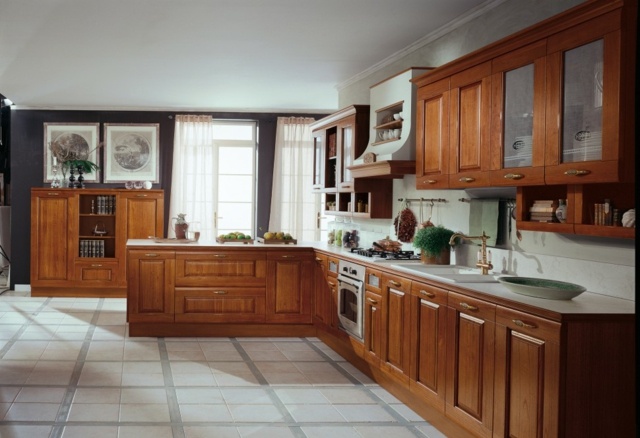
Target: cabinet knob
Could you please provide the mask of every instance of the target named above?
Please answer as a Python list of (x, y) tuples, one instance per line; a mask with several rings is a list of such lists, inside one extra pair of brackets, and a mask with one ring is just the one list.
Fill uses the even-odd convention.
[(587, 175), (591, 172), (588, 170), (581, 170), (575, 169), (571, 169), (563, 173), (568, 176), (580, 176)]
[(505, 179), (518, 180), (523, 178), (524, 176), (524, 175), (516, 173), (509, 173), (505, 175), (504, 176)]
[(528, 324), (524, 322), (521, 320), (514, 319), (513, 322), (516, 326), (524, 328), (529, 328), (533, 329), (537, 328), (537, 326), (530, 324)]
[(469, 303), (461, 302), (459, 306), (466, 310), (474, 311), (478, 310), (478, 307), (467, 304)]
[(214, 257), (219, 258), (226, 258), (226, 255), (222, 254), (214, 254)]
[(222, 290), (218, 290), (213, 292), (214, 294), (223, 295), (227, 294), (229, 292)]
[(377, 301), (370, 298), (367, 298), (367, 301), (370, 302), (370, 303), (375, 305), (379, 303)]
[(435, 296), (435, 294), (431, 292), (425, 291), (427, 290), (421, 290), (418, 292), (422, 295), (426, 296), (430, 298), (434, 298)]
[(463, 177), (459, 179), (459, 182), (470, 183), (475, 181), (475, 178), (467, 177)]

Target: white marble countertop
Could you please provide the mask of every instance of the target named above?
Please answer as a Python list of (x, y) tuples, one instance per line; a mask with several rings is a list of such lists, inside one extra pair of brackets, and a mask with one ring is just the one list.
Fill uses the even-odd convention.
[[(512, 292), (500, 283), (455, 283), (441, 282), (438, 286), (445, 289), (451, 289), (454, 284), (456, 289), (464, 289), (499, 299), (562, 314), (572, 315), (611, 314), (635, 314), (635, 301), (611, 297), (587, 291), (571, 300), (551, 300), (525, 296)], [(220, 244), (214, 241), (203, 241), (191, 243), (179, 243), (173, 242), (157, 243), (149, 239), (132, 239), (127, 242), (127, 247), (155, 246), (159, 247), (210, 248), (220, 249), (233, 248), (259, 249), (264, 247), (281, 249), (304, 248), (317, 249), (354, 262), (361, 262), (372, 266), (394, 271), (400, 275), (407, 274), (433, 282), (432, 278), (423, 275), (419, 272), (405, 269), (394, 268), (394, 262), (372, 262), (371, 258), (353, 253), (348, 249), (337, 247), (321, 242), (298, 242), (294, 245), (290, 244), (263, 244), (257, 242), (253, 244), (231, 243)]]

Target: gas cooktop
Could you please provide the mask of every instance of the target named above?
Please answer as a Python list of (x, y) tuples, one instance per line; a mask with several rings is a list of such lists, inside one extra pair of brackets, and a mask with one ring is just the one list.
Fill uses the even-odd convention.
[(409, 261), (420, 261), (420, 254), (416, 254), (412, 251), (403, 250), (394, 252), (370, 248), (371, 249), (357, 248), (351, 248), (351, 253), (359, 255), (367, 258), (367, 261), (374, 262), (386, 262)]

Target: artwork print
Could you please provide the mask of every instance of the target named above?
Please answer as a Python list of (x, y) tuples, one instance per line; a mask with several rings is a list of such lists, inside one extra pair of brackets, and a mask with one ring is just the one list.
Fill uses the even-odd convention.
[[(98, 164), (99, 127), (99, 123), (80, 123), (76, 124), (64, 123), (44, 123), (44, 144), (43, 155), (44, 159), (43, 174), (43, 178), (44, 182), (50, 182), (53, 177), (52, 169), (55, 164), (63, 164), (55, 158), (54, 153), (64, 161), (64, 158), (70, 159), (87, 160), (92, 162)], [(85, 182), (99, 182), (99, 172), (95, 171), (84, 175)]]
[(159, 124), (105, 124), (105, 175), (104, 182), (149, 181), (155, 183), (159, 182), (158, 173), (158, 146)]

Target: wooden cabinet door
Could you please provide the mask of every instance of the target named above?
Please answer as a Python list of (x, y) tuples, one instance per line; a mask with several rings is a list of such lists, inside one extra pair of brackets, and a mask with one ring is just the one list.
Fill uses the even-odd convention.
[(174, 322), (174, 298), (175, 276), (175, 251), (129, 250), (127, 254), (127, 282), (128, 293), (127, 297), (128, 317), (128, 322)]
[(202, 288), (193, 287), (185, 288), (175, 287), (175, 322), (196, 323), (263, 323), (265, 319), (265, 289), (258, 287), (234, 287)]
[(447, 364), (445, 414), (481, 437), (489, 437), (492, 433), (495, 335), (495, 305), (487, 302), (452, 292), (448, 292), (447, 337)]
[(126, 228), (124, 233), (125, 239), (146, 239), (150, 236), (164, 237), (164, 193), (160, 190), (147, 190), (143, 191), (126, 192), (121, 194), (124, 204), (120, 203), (119, 207), (124, 209), (126, 216)]
[(433, 406), (444, 412), (446, 369), (446, 345), (447, 291), (430, 285), (413, 281), (411, 289), (411, 341), (410, 384), (412, 389)]
[(496, 312), (496, 350), (493, 437), (513, 437), (531, 438), (559, 436), (560, 358), (560, 324), (521, 312), (498, 306)]
[(489, 186), (490, 176), (490, 126), (491, 98), (491, 62), (486, 62), (453, 75), (450, 79), (450, 145), (449, 188), (485, 187)]
[(513, 51), (492, 60), (491, 155), (491, 186), (544, 185), (545, 119), (545, 78), (546, 44), (544, 40)]
[(410, 293), (411, 281), (401, 277), (384, 273), (382, 277), (383, 297), (383, 330), (381, 356), (383, 369), (395, 377), (408, 384), (410, 353)]
[(450, 82), (447, 78), (419, 88), (417, 92), (416, 119), (416, 189), (437, 189), (449, 187), (449, 162), (450, 144), (449, 139), (450, 133), (449, 126), (450, 106), (449, 108), (450, 94), (449, 90)]
[(266, 305), (266, 321), (280, 323), (300, 323), (305, 324), (313, 322), (311, 309), (312, 305), (314, 260), (312, 253), (285, 251), (270, 251), (267, 255), (269, 276), (267, 278)]
[(329, 319), (331, 328), (339, 331), (338, 304), (338, 285), (337, 278), (340, 259), (328, 255), (327, 262), (327, 283), (329, 287), (330, 294), (329, 305), (330, 318)]
[(76, 281), (81, 282), (83, 287), (116, 287), (121, 285), (124, 274), (120, 268), (120, 263), (116, 261), (95, 260), (95, 261), (86, 260), (84, 261), (79, 261), (75, 263), (75, 277)]
[(547, 184), (574, 184), (600, 182), (622, 182), (626, 179), (632, 181), (636, 173), (631, 164), (634, 159), (633, 125), (625, 121), (633, 111), (633, 90), (635, 78), (630, 78), (636, 56), (635, 51), (629, 51), (633, 45), (623, 43), (621, 34), (622, 10), (617, 10), (549, 37), (547, 41), (547, 119), (546, 128), (545, 179)]
[(364, 360), (375, 365), (379, 365), (381, 356), (381, 341), (383, 334), (383, 311), (382, 307), (383, 303), (382, 296), (368, 290), (365, 291), (364, 314)]
[(74, 278), (74, 262), (77, 247), (75, 240), (77, 226), (78, 208), (77, 195), (74, 191), (43, 189), (33, 189), (31, 196), (31, 239), (30, 280), (32, 287), (38, 288), (42, 286), (57, 287), (70, 286)]
[(211, 286), (230, 287), (250, 286), (255, 287), (265, 287), (267, 266), (266, 255), (265, 251), (245, 250), (223, 250), (207, 252), (176, 252), (176, 285), (183, 287), (207, 287)]
[(327, 272), (327, 257), (328, 256), (316, 253), (315, 257), (314, 280), (314, 308), (313, 312), (314, 318), (314, 323), (327, 326), (331, 326), (331, 290), (329, 286)]

